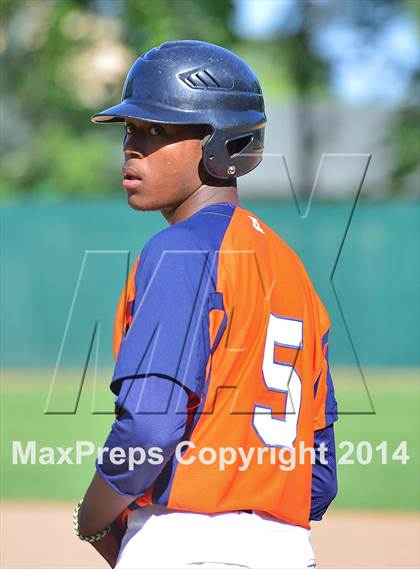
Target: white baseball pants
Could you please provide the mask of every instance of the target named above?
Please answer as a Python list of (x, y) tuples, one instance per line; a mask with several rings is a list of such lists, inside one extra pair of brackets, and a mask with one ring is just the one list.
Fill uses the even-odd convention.
[(134, 511), (129, 517), (127, 531), (123, 539), (116, 569), (215, 569), (219, 568), (242, 569), (316, 569), (315, 558), (310, 542), (310, 530), (280, 522), (255, 513), (233, 512), (214, 514), (205, 514), (173, 511), (160, 506), (149, 506)]

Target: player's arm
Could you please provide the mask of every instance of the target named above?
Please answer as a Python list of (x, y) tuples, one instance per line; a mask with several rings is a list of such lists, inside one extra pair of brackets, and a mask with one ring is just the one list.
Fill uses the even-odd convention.
[(114, 567), (118, 556), (124, 531), (115, 520), (132, 500), (130, 497), (124, 497), (116, 492), (104, 481), (100, 475), (96, 472), (84, 498), (79, 514), (79, 528), (82, 535), (93, 535), (108, 525), (112, 526), (111, 532), (99, 541), (92, 543), (92, 545), (102, 556), (108, 563), (110, 567)]
[[(115, 555), (114, 563), (120, 546), (121, 534), (115, 521), (124, 509), (136, 498), (143, 495), (158, 476), (175, 451), (176, 444), (182, 439), (185, 432), (189, 395), (187, 390), (170, 379), (152, 376), (124, 380), (117, 400), (117, 417), (103, 448), (109, 449), (96, 464), (97, 471), (86, 493), (79, 515), (79, 528), (82, 535), (93, 535), (109, 525), (114, 524), (112, 533), (102, 540), (92, 543), (98, 552), (110, 563)], [(152, 446), (158, 449), (158, 459), (151, 462), (146, 459), (143, 464), (130, 463), (129, 455), (130, 449), (139, 448), (143, 449), (147, 457)], [(114, 448), (123, 449), (126, 460), (120, 459), (123, 453), (119, 453), (116, 461), (112, 459), (112, 452)]]
[(334, 424), (332, 423), (323, 429), (314, 432), (315, 463), (312, 469), (312, 491), (310, 519), (317, 521), (321, 520), (338, 491), (336, 464), (336, 455), (334, 431)]
[[(334, 388), (329, 366), (329, 347), (328, 343), (329, 329), (322, 336), (322, 349), (323, 355), (322, 366), (314, 386), (314, 396), (316, 413), (314, 423), (314, 438), (315, 460), (312, 470), (312, 490), (310, 520), (320, 521), (338, 492), (336, 461), (336, 453), (334, 431), (334, 422), (338, 419), (337, 404), (335, 397)], [(325, 452), (319, 450), (324, 446)]]
[[(111, 448), (120, 447), (126, 450), (137, 447), (143, 448), (147, 456), (151, 447), (158, 447), (162, 459), (160, 463), (147, 461), (132, 468), (125, 462), (118, 464), (110, 459), (109, 453), (103, 455), (103, 461), (97, 461), (97, 475), (87, 493), (80, 520), (82, 533), (91, 534), (98, 531), (115, 519), (128, 503), (143, 495), (156, 479), (174, 452), (177, 444), (184, 436), (190, 397), (199, 398), (202, 392), (207, 361), (210, 353), (208, 324), (208, 289), (211, 282), (208, 278), (208, 252), (197, 250), (194, 234), (175, 226), (154, 236), (143, 248), (135, 277), (136, 297), (133, 306), (133, 320), (120, 345), (111, 388), (118, 398), (116, 403), (118, 414), (104, 447)], [(108, 499), (104, 499), (98, 475), (109, 488), (106, 495)]]

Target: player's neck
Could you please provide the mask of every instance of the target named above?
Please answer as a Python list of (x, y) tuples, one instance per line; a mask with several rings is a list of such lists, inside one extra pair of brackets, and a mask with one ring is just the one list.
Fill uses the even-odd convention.
[(160, 211), (170, 225), (172, 225), (186, 219), (205, 207), (220, 202), (231, 202), (240, 205), (240, 202), (236, 186), (216, 186), (202, 185), (186, 199), (175, 208), (165, 208)]

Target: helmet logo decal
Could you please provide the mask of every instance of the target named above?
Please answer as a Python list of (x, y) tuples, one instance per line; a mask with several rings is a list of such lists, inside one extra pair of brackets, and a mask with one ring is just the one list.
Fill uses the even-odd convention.
[(189, 87), (195, 89), (221, 88), (225, 87), (220, 84), (220, 83), (209, 71), (208, 69), (198, 67), (178, 74), (179, 78)]

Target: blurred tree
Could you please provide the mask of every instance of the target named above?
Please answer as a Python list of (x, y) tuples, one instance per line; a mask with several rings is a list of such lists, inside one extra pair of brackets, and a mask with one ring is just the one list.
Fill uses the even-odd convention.
[[(414, 17), (419, 23), (420, 3), (416, 0), (300, 0), (284, 3), (281, 16), (277, 16), (277, 26), (271, 25), (267, 38), (259, 37), (245, 52), (249, 60), (261, 57), (261, 76), (263, 83), (281, 92), (293, 100), (294, 120), (294, 132), (298, 170), (292, 173), (292, 178), (297, 181), (297, 200), (305, 202), (309, 198), (319, 159), (317, 136), (320, 126), (314, 115), (314, 102), (322, 100), (333, 102), (333, 87), (337, 81), (337, 76), (347, 65), (356, 75), (358, 67), (353, 63), (362, 63), (366, 56), (384, 49), (383, 42), (387, 32), (395, 22), (411, 21)], [(389, 187), (382, 190), (396, 193), (407, 190), (408, 184), (402, 183), (402, 178), (413, 172), (416, 163), (415, 154), (418, 146), (412, 142), (417, 135), (418, 120), (412, 120), (418, 117), (418, 83), (415, 72), (407, 69), (408, 63), (402, 58), (391, 56), (386, 64), (396, 78), (412, 72), (411, 101), (407, 101), (401, 113), (401, 120), (397, 119), (397, 129), (387, 134), (385, 145), (393, 151), (394, 173)], [(369, 84), (369, 78), (361, 78), (365, 83)]]
[[(420, 71), (419, 66), (412, 75), (409, 88), (406, 95), (406, 102), (396, 114), (392, 127), (392, 158), (391, 181), (393, 193), (397, 195), (403, 194), (408, 195), (413, 194), (418, 197), (420, 193)], [(405, 5), (416, 23), (417, 33), (420, 37), (420, 2), (412, 0), (405, 0)], [(417, 62), (420, 64), (420, 55)]]
[(403, 107), (397, 114), (393, 125), (392, 146), (393, 147), (391, 177), (393, 193), (397, 195), (411, 195), (416, 194), (419, 198), (420, 188), (420, 110), (418, 105)]
[[(115, 136), (115, 128), (94, 127), (89, 121), (89, 115), (118, 101), (125, 76), (130, 65), (141, 52), (170, 39), (191, 38), (218, 43), (243, 55), (262, 80), (266, 95), (287, 96), (294, 100), (296, 146), (299, 153), (299, 172), (293, 172), (305, 200), (309, 196), (319, 156), (314, 156), (318, 127), (313, 112), (314, 101), (333, 100), (334, 74), (347, 63), (349, 57), (363, 59), (364, 50), (376, 43), (392, 21), (406, 17), (419, 19), (419, 3), (413, 0), (304, 0), (285, 2), (283, 16), (267, 37), (251, 40), (232, 25), (237, 3), (232, 0), (1, 0), (0, 53), (2, 57), (0, 102), (2, 111), (1, 164), (1, 195), (17, 195), (30, 192), (72, 195), (110, 195), (120, 184), (119, 167), (122, 161), (121, 140)], [(406, 105), (389, 136), (393, 150), (393, 184), (403, 193), (407, 185), (404, 181), (413, 169), (415, 162), (416, 118), (412, 99)], [(418, 79), (412, 77), (412, 89), (416, 105), (418, 101)], [(398, 72), (402, 62), (390, 60)], [(348, 49), (342, 46), (348, 38), (353, 38)], [(334, 38), (341, 40), (341, 50), (335, 45)]]
[(2, 128), (1, 153), (2, 196), (34, 192), (42, 194), (89, 195), (112, 194), (120, 185), (119, 166), (122, 162), (121, 148), (115, 138), (115, 129), (109, 128), (96, 129), (89, 121), (90, 115), (104, 107), (112, 105), (119, 99), (123, 82), (130, 65), (139, 54), (164, 41), (181, 38), (194, 38), (230, 46), (234, 38), (227, 25), (234, 7), (230, 0), (134, 0), (128, 1), (110, 0), (1, 0), (0, 52), (2, 56), (1, 85)]
[[(315, 161), (319, 161), (319, 156), (314, 155), (317, 125), (313, 115), (313, 99), (318, 98), (320, 94), (327, 95), (329, 64), (328, 59), (321, 56), (314, 48), (314, 35), (318, 34), (318, 29), (323, 16), (322, 9), (311, 0), (303, 0), (293, 5), (294, 14), (292, 18), (296, 25), (283, 35), (280, 29), (276, 34), (274, 51), (276, 52), (276, 59), (282, 61), (293, 87), (295, 102), (295, 115), (296, 151), (298, 155), (299, 172), (295, 173), (293, 177), (298, 180), (298, 186), (294, 199), (306, 201), (310, 195), (312, 188), (316, 166)], [(300, 212), (304, 211), (303, 203), (300, 207)]]

